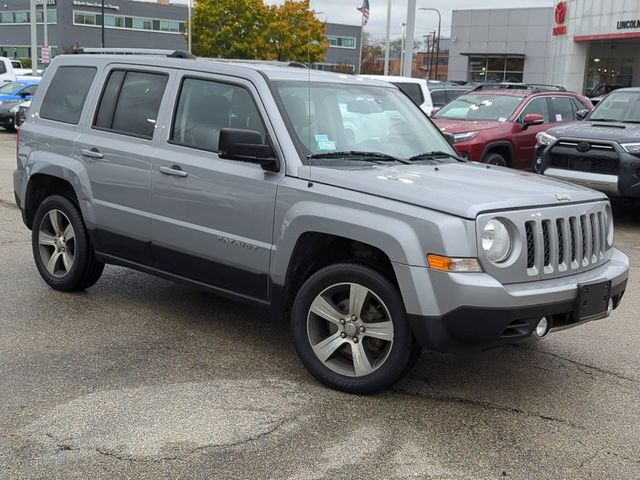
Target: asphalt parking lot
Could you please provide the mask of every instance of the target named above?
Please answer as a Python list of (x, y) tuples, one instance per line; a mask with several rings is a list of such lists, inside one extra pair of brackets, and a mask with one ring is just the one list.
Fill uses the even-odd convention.
[(425, 353), (408, 377), (384, 394), (362, 397), (334, 392), (317, 384), (298, 361), (290, 341), (287, 323), (268, 320), (263, 313), (193, 289), (117, 267), (107, 267), (99, 284), (83, 294), (65, 294), (53, 291), (40, 280), (31, 257), (30, 237), (13, 202), (11, 174), (15, 164), (15, 135), (0, 130), (0, 410), (0, 479), (173, 478), (386, 478), (491, 479), (498, 478), (555, 479), (640, 479), (640, 218), (638, 205), (616, 205), (617, 245), (631, 258), (631, 277), (623, 305), (610, 318), (553, 335), (535, 344), (460, 355)]

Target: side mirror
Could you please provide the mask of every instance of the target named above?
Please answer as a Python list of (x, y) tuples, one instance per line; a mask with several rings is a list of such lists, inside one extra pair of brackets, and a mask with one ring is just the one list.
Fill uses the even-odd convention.
[(258, 131), (229, 128), (224, 128), (220, 130), (219, 139), (219, 157), (223, 159), (242, 161), (260, 164), (264, 170), (273, 171), (278, 171), (279, 167), (279, 163), (271, 146), (263, 143), (262, 134)]
[(455, 138), (453, 134), (447, 132), (443, 132), (443, 134), (446, 139), (450, 144), (450, 145), (454, 146), (455, 142)]
[(31, 96), (31, 94), (26, 92), (22, 92), (18, 95), (22, 98), (26, 98)]
[(583, 109), (576, 112), (576, 119), (582, 121), (580, 120), (584, 120), (587, 117), (590, 112), (590, 111), (586, 109)]
[(522, 122), (522, 126), (523, 130), (526, 130), (529, 126), (540, 125), (544, 123), (544, 119), (543, 115), (534, 113), (530, 113), (525, 115)]

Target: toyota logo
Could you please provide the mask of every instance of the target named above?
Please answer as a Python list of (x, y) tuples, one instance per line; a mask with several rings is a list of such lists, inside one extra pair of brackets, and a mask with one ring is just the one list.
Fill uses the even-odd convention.
[(561, 24), (564, 23), (567, 11), (567, 3), (565, 2), (560, 2), (556, 5), (555, 12), (555, 20), (557, 24)]
[(589, 143), (585, 142), (579, 142), (576, 148), (579, 152), (583, 153), (588, 151), (591, 147)]

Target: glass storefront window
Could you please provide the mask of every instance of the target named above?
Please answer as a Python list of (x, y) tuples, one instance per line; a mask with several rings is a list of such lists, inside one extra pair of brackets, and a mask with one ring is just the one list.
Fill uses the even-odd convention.
[(633, 73), (633, 58), (614, 58), (590, 57), (587, 74), (586, 91), (586, 96), (593, 97), (604, 95), (617, 88), (628, 87), (632, 85)]
[[(105, 17), (105, 27), (110, 28), (117, 28), (154, 31), (176, 33), (180, 33), (183, 29), (183, 23), (178, 21), (168, 20), (163, 20), (141, 17), (132, 17), (121, 15), (106, 14)], [(101, 25), (102, 20), (100, 15), (92, 12), (78, 11), (74, 9), (74, 24), (79, 25)]]
[(518, 83), (523, 81), (524, 61), (524, 57), (517, 57), (477, 56), (469, 57), (468, 64), (468, 72), (467, 77), (469, 81), (478, 82), (513, 82)]

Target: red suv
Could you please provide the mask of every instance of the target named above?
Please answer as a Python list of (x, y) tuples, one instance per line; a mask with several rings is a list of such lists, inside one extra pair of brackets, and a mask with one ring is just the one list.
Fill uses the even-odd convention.
[(436, 125), (444, 132), (452, 135), (455, 147), (460, 154), (470, 160), (521, 169), (532, 169), (536, 134), (560, 123), (575, 121), (577, 112), (583, 110), (589, 111), (594, 107), (587, 98), (571, 92), (566, 92), (563, 87), (523, 84), (500, 84), (496, 85), (483, 85), (457, 98), (434, 114), (432, 118)]

